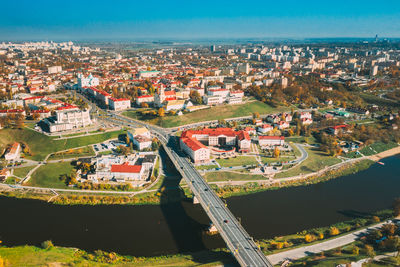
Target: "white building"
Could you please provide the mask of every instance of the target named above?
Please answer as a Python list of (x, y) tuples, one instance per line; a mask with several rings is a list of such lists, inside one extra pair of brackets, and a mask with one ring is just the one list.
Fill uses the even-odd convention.
[(258, 139), (259, 144), (261, 147), (266, 146), (280, 146), (284, 145), (284, 139), (286, 139), (282, 136), (259, 136)]
[(131, 107), (131, 103), (130, 99), (126, 99), (122, 98), (118, 99), (116, 98), (110, 97), (108, 103), (111, 110), (113, 110), (118, 111), (127, 109)]
[(83, 89), (81, 88), (88, 87), (95, 87), (99, 85), (99, 79), (95, 77), (94, 78), (91, 74), (87, 77), (83, 76), (80, 72), (78, 75), (78, 88)]
[(76, 108), (72, 109), (58, 110), (56, 112), (56, 116), (44, 119), (46, 120), (43, 121), (47, 124), (49, 132), (55, 132), (71, 130), (75, 128), (84, 127), (88, 126), (88, 125), (92, 124), (92, 119), (91, 121), (89, 110), (80, 110)]
[(48, 74), (54, 74), (62, 72), (62, 67), (60, 66), (51, 66), (53, 67), (49, 67), (48, 70)]

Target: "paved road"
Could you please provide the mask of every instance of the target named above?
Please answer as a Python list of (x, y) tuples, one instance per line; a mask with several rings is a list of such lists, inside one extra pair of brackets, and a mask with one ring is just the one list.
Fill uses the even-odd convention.
[(278, 253), (268, 256), (269, 260), (274, 264), (277, 264), (286, 260), (294, 260), (306, 257), (313, 253), (318, 253), (336, 248), (342, 246), (349, 244), (353, 242), (361, 236), (366, 234), (369, 230), (380, 228), (384, 224), (389, 221), (383, 222), (370, 227), (333, 239), (320, 243), (308, 246), (298, 248)]

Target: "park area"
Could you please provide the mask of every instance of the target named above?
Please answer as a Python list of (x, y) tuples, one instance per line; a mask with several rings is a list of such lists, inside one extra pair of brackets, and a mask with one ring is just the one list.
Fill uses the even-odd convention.
[(60, 162), (56, 163), (49, 163), (39, 167), (32, 175), (29, 181), (25, 185), (37, 187), (41, 187), (56, 188), (62, 189), (69, 188), (61, 179), (60, 181), (60, 176), (64, 174), (69, 175), (74, 169), (70, 162)]
[(48, 154), (60, 151), (102, 142), (109, 139), (119, 138), (117, 136), (124, 134), (124, 131), (117, 131), (85, 136), (73, 138), (56, 140), (57, 139), (37, 132), (28, 128), (24, 128), (22, 129), (4, 129), (0, 131), (0, 147), (4, 148), (8, 145), (14, 142), (24, 143), (29, 145), (30, 155), (25, 155), (26, 158), (38, 161), (43, 160)]

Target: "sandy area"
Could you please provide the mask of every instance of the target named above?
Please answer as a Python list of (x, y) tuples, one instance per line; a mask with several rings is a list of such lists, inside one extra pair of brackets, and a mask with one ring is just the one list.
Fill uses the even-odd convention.
[(383, 158), (396, 155), (396, 154), (400, 154), (400, 146), (393, 148), (371, 156), (369, 156), (369, 159), (376, 161), (378, 161)]

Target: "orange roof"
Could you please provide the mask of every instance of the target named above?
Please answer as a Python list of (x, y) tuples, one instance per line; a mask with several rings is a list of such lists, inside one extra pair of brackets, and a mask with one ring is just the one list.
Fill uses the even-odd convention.
[(142, 166), (140, 165), (130, 165), (127, 163), (123, 163), (125, 164), (117, 165), (112, 165), (111, 168), (111, 172), (124, 173), (140, 173)]

